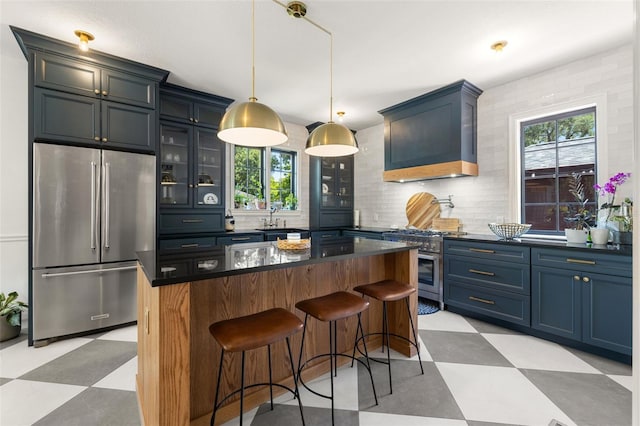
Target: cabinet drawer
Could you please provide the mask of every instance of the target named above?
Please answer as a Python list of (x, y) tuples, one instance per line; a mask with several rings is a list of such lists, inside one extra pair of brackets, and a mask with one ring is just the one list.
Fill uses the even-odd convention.
[(359, 231), (345, 230), (341, 232), (343, 236), (358, 237), (373, 239), (379, 240), (383, 240), (382, 234), (377, 232)]
[(210, 232), (219, 231), (224, 229), (224, 215), (221, 211), (220, 213), (202, 214), (164, 213), (160, 214), (160, 231), (163, 233), (184, 233), (182, 234), (197, 232)]
[(629, 277), (632, 277), (632, 257), (613, 254), (609, 254), (598, 251), (591, 252), (566, 249), (554, 249), (532, 248), (532, 264), (536, 265), (562, 269), (567, 269)]
[(484, 286), (499, 290), (510, 291), (527, 295), (530, 294), (530, 280), (529, 265), (510, 262), (503, 262), (491, 260), (477, 259), (461, 256), (446, 255), (444, 259), (444, 273), (448, 280), (461, 281)]
[(315, 231), (311, 232), (311, 236), (312, 242), (315, 238), (315, 240), (319, 240), (338, 237), (342, 234), (340, 230), (327, 230), (325, 231)]
[(170, 249), (193, 248), (205, 248), (212, 247), (216, 245), (216, 237), (200, 237), (198, 238), (191, 238), (169, 239), (161, 239), (159, 242), (159, 249)]
[(445, 239), (444, 244), (444, 254), (471, 256), (478, 258), (507, 261), (528, 264), (530, 260), (530, 248), (526, 247), (506, 244), (499, 244), (470, 241), (454, 241)]
[(226, 245), (242, 243), (255, 242), (260, 242), (264, 241), (264, 236), (261, 234), (241, 234), (237, 235), (220, 237), (217, 238), (217, 245)]
[(471, 311), (525, 326), (530, 326), (530, 297), (526, 295), (487, 289), (469, 284), (449, 281), (445, 287), (445, 291), (444, 300), (446, 304)]
[(320, 227), (328, 227), (326, 228), (345, 226), (343, 227), (352, 226), (353, 212), (351, 211), (343, 212), (345, 211), (330, 212), (324, 211), (320, 216), (319, 223)]

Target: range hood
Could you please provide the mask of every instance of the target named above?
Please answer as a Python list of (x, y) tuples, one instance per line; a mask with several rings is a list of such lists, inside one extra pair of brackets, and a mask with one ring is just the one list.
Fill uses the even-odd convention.
[(478, 175), (476, 126), (477, 122), (477, 99), (483, 91), (464, 79), (401, 103), (379, 111), (384, 117), (385, 129), (385, 169), (383, 173), (383, 180), (401, 182)]

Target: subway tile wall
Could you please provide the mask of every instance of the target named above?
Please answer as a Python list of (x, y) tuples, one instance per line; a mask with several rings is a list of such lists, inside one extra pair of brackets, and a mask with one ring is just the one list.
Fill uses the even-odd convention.
[[(606, 100), (606, 117), (605, 142), (608, 147), (599, 164), (601, 175), (607, 176), (620, 171), (631, 171), (633, 167), (633, 52), (630, 44), (495, 87), (481, 87), (484, 91), (478, 100), (478, 154), (479, 176), (406, 183), (382, 182), (384, 163), (384, 130), (382, 124), (359, 131), (357, 137), (361, 150), (355, 157), (356, 177), (355, 208), (360, 210), (361, 226), (386, 227), (396, 225), (402, 227), (407, 224), (405, 212), (406, 202), (413, 193), (426, 191), (441, 199), (453, 194), (454, 209), (442, 206), (441, 216), (460, 218), (465, 232), (489, 234), (487, 223), (503, 218), (507, 221), (518, 221), (517, 217), (511, 217), (509, 190), (509, 126), (511, 114), (524, 115), (528, 112), (602, 95)], [(631, 194), (632, 184), (620, 186), (619, 194), (623, 197)]]

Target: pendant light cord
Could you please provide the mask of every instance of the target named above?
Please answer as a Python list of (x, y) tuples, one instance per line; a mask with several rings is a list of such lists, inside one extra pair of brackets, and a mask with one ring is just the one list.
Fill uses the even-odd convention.
[(252, 0), (252, 21), (251, 19), (252, 32), (252, 88), (250, 101), (257, 101), (255, 94), (255, 0)]

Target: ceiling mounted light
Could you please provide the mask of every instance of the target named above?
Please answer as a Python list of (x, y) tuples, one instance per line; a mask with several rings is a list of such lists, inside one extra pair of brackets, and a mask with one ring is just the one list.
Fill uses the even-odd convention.
[(89, 48), (88, 45), (89, 41), (93, 41), (95, 38), (92, 34), (82, 30), (75, 30), (74, 33), (79, 39), (79, 44), (78, 46), (81, 51), (86, 52), (90, 49)]
[(307, 140), (305, 151), (308, 155), (326, 157), (333, 157), (350, 155), (355, 154), (358, 150), (357, 142), (352, 131), (343, 125), (333, 122), (333, 37), (332, 33), (313, 21), (306, 17), (307, 8), (304, 3), (297, 1), (293, 1), (286, 5), (282, 4), (277, 0), (272, 0), (285, 8), (290, 16), (304, 19), (330, 36), (330, 101), (329, 120), (326, 124), (322, 124), (312, 131)]
[(503, 41), (499, 41), (491, 45), (491, 49), (495, 51), (496, 52), (502, 52), (508, 43), (506, 40), (501, 40)]
[(284, 124), (276, 112), (264, 104), (258, 103), (255, 94), (255, 0), (252, 0), (252, 93), (249, 101), (234, 105), (226, 112), (221, 121), (218, 132), (218, 137), (224, 141), (232, 144), (253, 147), (261, 147), (278, 145), (287, 141), (288, 137)]
[(338, 117), (338, 121), (340, 122), (343, 122), (345, 113), (344, 111), (339, 111), (335, 113)]

